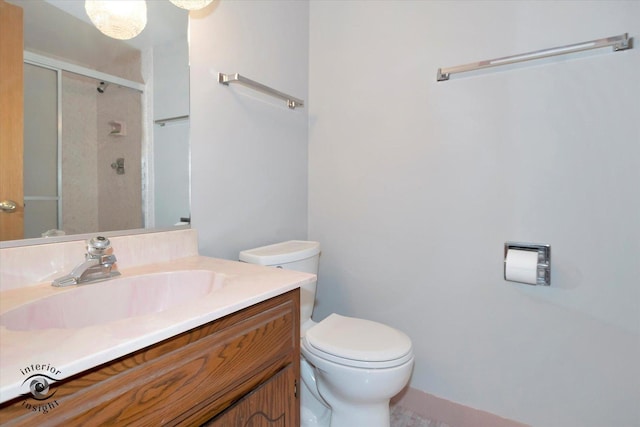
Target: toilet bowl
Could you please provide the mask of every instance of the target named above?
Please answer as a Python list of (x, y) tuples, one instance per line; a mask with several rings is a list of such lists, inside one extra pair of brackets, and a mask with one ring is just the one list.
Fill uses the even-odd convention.
[(301, 340), (301, 355), (314, 369), (316, 383), (319, 394), (331, 410), (330, 423), (331, 427), (346, 426), (389, 427), (389, 402), (392, 397), (401, 391), (410, 378), (414, 360), (410, 339), (403, 333), (383, 324), (362, 319), (341, 316), (334, 313), (308, 330)]
[[(301, 374), (303, 385), (301, 392), (301, 427), (390, 427), (389, 402), (392, 397), (401, 391), (408, 382), (413, 368), (414, 359), (411, 340), (406, 334), (382, 323), (334, 314), (317, 323), (311, 320), (315, 299), (316, 281), (301, 288)], [(318, 274), (319, 242), (298, 241), (290, 241), (240, 252), (240, 261)]]

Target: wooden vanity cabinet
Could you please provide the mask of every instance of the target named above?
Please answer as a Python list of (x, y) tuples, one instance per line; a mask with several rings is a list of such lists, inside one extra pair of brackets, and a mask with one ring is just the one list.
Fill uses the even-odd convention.
[[(57, 383), (52, 387), (53, 395), (45, 401), (37, 401), (30, 396), (16, 399), (0, 406), (0, 423), (11, 426), (56, 425), (72, 426), (137, 425), (149, 426), (168, 425), (227, 427), (299, 427), (299, 400), (297, 396), (297, 381), (299, 374), (299, 290), (296, 289), (222, 318)], [(32, 408), (38, 405), (49, 404), (47, 413)]]

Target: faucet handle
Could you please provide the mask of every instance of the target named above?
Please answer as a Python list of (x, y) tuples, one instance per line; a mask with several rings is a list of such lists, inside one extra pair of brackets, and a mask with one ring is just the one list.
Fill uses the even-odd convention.
[(87, 242), (87, 248), (88, 254), (93, 255), (103, 255), (107, 250), (111, 248), (109, 239), (102, 236), (98, 236), (91, 239)]
[(100, 262), (103, 267), (112, 267), (117, 261), (117, 259), (115, 255), (111, 254), (109, 255), (102, 255), (100, 259)]

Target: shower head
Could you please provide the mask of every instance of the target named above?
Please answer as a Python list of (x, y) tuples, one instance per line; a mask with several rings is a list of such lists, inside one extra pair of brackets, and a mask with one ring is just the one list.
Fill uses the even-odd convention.
[(106, 89), (109, 84), (103, 81), (102, 81), (97, 88), (97, 91), (102, 94), (103, 93), (104, 93)]

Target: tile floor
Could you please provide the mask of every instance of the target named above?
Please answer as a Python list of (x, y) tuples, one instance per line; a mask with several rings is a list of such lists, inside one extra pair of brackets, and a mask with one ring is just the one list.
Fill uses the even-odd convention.
[(391, 427), (451, 427), (448, 424), (423, 418), (417, 415), (411, 411), (399, 405), (393, 405), (391, 408)]

